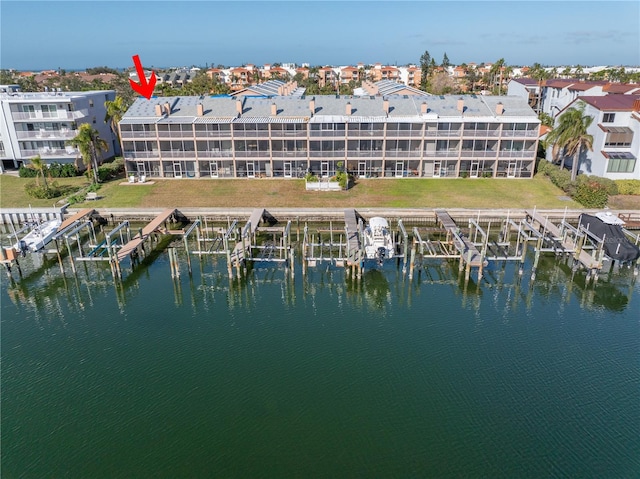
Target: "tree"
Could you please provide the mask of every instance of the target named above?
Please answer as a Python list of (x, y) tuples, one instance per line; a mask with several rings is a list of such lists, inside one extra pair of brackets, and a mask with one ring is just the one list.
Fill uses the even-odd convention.
[(99, 133), (88, 124), (84, 123), (79, 127), (77, 135), (72, 139), (68, 141), (68, 144), (78, 148), (82, 157), (84, 163), (88, 170), (93, 170), (93, 183), (99, 183), (98, 168), (98, 156), (102, 153), (108, 151), (108, 145), (103, 139), (99, 137)]
[(428, 78), (430, 74), (430, 69), (431, 57), (428, 51), (425, 51), (420, 58), (421, 76), (421, 82), (420, 87), (423, 91), (427, 91)]
[(446, 69), (446, 68), (450, 66), (450, 62), (448, 57), (446, 53), (445, 51), (443, 58), (441, 66)]
[(454, 79), (444, 72), (440, 72), (433, 75), (430, 83), (430, 88), (431, 92), (435, 95), (440, 95), (447, 94), (451, 93), (454, 89), (456, 85)]
[(593, 152), (593, 136), (588, 134), (587, 131), (594, 118), (584, 113), (585, 104), (581, 101), (578, 106), (570, 108), (559, 117), (557, 126), (548, 134), (545, 144), (553, 146), (552, 157), (554, 161), (557, 159), (558, 154), (562, 154), (560, 168), (564, 168), (564, 161), (566, 157), (572, 157), (572, 173), (571, 177), (572, 181), (576, 178), (581, 155), (585, 149)]
[(49, 190), (46, 177), (46, 173), (48, 169), (47, 165), (42, 159), (39, 154), (30, 160), (30, 167), (37, 171), (36, 180), (37, 181), (38, 176), (42, 176), (44, 183), (45, 190)]
[(110, 124), (111, 129), (118, 139), (120, 138), (118, 127), (118, 125), (127, 110), (124, 104), (122, 97), (116, 96), (115, 100), (112, 101), (108, 100), (104, 103), (106, 109), (106, 113), (104, 121)]

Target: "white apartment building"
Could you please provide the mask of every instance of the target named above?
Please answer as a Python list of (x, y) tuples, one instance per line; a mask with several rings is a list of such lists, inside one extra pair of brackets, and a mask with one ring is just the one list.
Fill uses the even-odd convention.
[(72, 163), (79, 162), (78, 166), (82, 166), (82, 161), (76, 148), (66, 145), (67, 141), (75, 137), (79, 124), (90, 123), (108, 145), (108, 151), (102, 154), (104, 159), (114, 156), (119, 150), (118, 140), (105, 120), (106, 111), (104, 103), (115, 99), (115, 91), (64, 92), (60, 91), (30, 92), (21, 92), (15, 88), (6, 87), (0, 87), (0, 173), (6, 169), (18, 168), (22, 164), (28, 164), (31, 159), (38, 155), (47, 163)]
[[(593, 151), (585, 152), (579, 163), (579, 171), (585, 174), (614, 179), (640, 179), (640, 165), (638, 161), (640, 154), (640, 95), (613, 94), (604, 96), (583, 96), (571, 103), (568, 108), (576, 106), (580, 101), (585, 103), (585, 114), (595, 118), (588, 130), (589, 134), (593, 136)], [(568, 158), (566, 162), (570, 164), (572, 160)]]

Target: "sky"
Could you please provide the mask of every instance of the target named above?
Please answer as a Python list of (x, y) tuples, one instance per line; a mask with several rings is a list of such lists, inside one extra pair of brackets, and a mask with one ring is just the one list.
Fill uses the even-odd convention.
[(508, 65), (530, 65), (536, 62), (546, 65), (640, 65), (640, 3), (636, 0), (612, 1), (380, 1), (176, 1), (149, 0), (129, 1), (64, 1), (0, 0), (0, 67), (22, 70), (64, 69), (71, 70), (104, 65), (115, 68), (132, 66), (132, 56), (138, 54), (144, 67), (234, 65), (294, 62), (315, 65), (347, 65), (381, 63), (391, 65), (417, 64), (425, 50), (440, 64), (445, 52), (452, 64), (491, 62), (503, 57)]

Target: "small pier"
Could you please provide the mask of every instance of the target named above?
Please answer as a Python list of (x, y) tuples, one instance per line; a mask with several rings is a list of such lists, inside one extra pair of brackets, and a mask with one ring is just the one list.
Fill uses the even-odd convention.
[(354, 209), (346, 209), (344, 213), (345, 228), (347, 236), (346, 262), (347, 266), (360, 266), (364, 255), (361, 242), (361, 238), (363, 227), (363, 217)]
[(593, 256), (584, 249), (587, 231), (581, 231), (582, 227), (574, 228), (563, 220), (560, 227), (559, 227), (534, 210), (525, 210), (526, 219), (525, 223), (530, 229), (534, 229), (542, 234), (542, 240), (552, 244), (552, 250), (566, 254), (572, 254), (574, 259), (587, 270), (589, 275), (596, 274), (602, 267), (602, 242), (590, 235), (588, 235), (598, 243)]
[(447, 243), (451, 244), (458, 252), (460, 256), (460, 266), (465, 268), (467, 278), (469, 277), (471, 268), (478, 268), (478, 277), (482, 278), (482, 270), (484, 263), (484, 258), (481, 253), (471, 241), (471, 240), (462, 234), (459, 227), (446, 210), (438, 209), (435, 212), (437, 220), (447, 233)]

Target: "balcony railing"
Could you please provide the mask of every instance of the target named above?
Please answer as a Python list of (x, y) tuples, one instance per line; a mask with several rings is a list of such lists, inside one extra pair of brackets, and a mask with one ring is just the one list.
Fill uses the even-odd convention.
[(377, 158), (375, 157), (381, 158), (384, 152), (383, 150), (348, 150), (348, 156), (354, 158), (372, 158), (370, 157)]
[(18, 139), (70, 139), (75, 137), (78, 131), (72, 130), (46, 130), (44, 131), (17, 131), (16, 135)]
[(456, 130), (446, 130), (428, 131), (426, 135), (425, 136), (431, 137), (435, 136), (440, 137), (458, 137), (462, 134), (460, 129)]
[(344, 137), (345, 135), (345, 130), (310, 130), (310, 137), (314, 138), (331, 137)]
[(58, 121), (62, 119), (77, 119), (82, 118), (88, 115), (88, 110), (86, 109), (71, 111), (59, 110), (54, 114), (48, 113), (44, 115), (42, 111), (26, 112), (12, 112), (12, 116), (15, 121), (31, 120), (54, 121)]
[(472, 157), (481, 158), (492, 157), (496, 157), (498, 152), (491, 150), (462, 150), (460, 157)]
[(306, 158), (307, 156), (307, 151), (305, 150), (302, 150), (298, 151), (272, 151), (271, 153), (274, 158), (289, 157), (301, 157)]
[(159, 131), (158, 133), (158, 137), (163, 138), (193, 138), (194, 136), (193, 132), (189, 131)]
[(520, 151), (512, 150), (502, 150), (499, 152), (499, 156), (505, 158), (505, 157), (512, 158), (532, 158), (536, 155), (534, 150), (518, 150)]
[(394, 150), (387, 150), (385, 153), (385, 157), (389, 158), (406, 157), (418, 157), (422, 156), (421, 150), (409, 150), (398, 149)]
[(122, 131), (120, 136), (124, 139), (137, 138), (156, 138), (157, 136), (156, 132), (154, 131)]
[(342, 151), (311, 151), (309, 155), (311, 157), (344, 157), (346, 153), (344, 150), (340, 150)]
[(502, 132), (502, 136), (511, 138), (514, 137), (521, 137), (534, 138), (538, 136), (538, 130), (507, 130)]
[(276, 138), (282, 137), (286, 137), (307, 138), (307, 130), (292, 131), (294, 130), (271, 130), (271, 137)]
[(243, 130), (241, 131), (234, 131), (233, 134), (234, 138), (244, 138), (248, 137), (253, 138), (259, 137), (261, 138), (265, 138), (269, 136), (269, 131), (265, 130), (257, 130), (249, 131)]
[(218, 138), (222, 137), (227, 138), (231, 138), (231, 132), (230, 130), (226, 131), (200, 131), (196, 130), (195, 134), (196, 138)]
[(21, 149), (20, 151), (23, 158), (28, 157), (34, 157), (38, 155), (43, 158), (60, 157), (67, 158), (76, 157), (80, 154), (77, 149), (72, 147), (67, 147), (63, 149), (50, 148), (44, 147), (45, 148), (33, 149)]
[(464, 130), (463, 136), (466, 137), (495, 137), (500, 136), (500, 134), (499, 130)]
[(269, 151), (236, 151), (234, 155), (238, 158), (253, 157), (260, 157), (267, 158), (271, 155)]
[(422, 138), (423, 134), (423, 130), (388, 130), (386, 134), (387, 138), (402, 137), (407, 137)]
[[(435, 156), (438, 157), (458, 157), (459, 155), (459, 151), (458, 149), (454, 149), (452, 150), (436, 150), (435, 152)], [(431, 155), (426, 155), (429, 156), (433, 156)]]
[(162, 150), (160, 153), (163, 158), (195, 158), (196, 156), (196, 152), (194, 151), (182, 151), (176, 150), (168, 151)]
[(217, 150), (213, 150), (211, 151), (197, 151), (197, 156), (200, 158), (212, 158), (231, 157), (233, 154), (231, 150), (221, 150), (223, 151)]
[(130, 158), (159, 158), (160, 156), (159, 152), (157, 151), (125, 151), (124, 154), (125, 158), (129, 159)]
[(364, 130), (349, 130), (347, 134), (347, 138), (351, 138), (374, 137), (384, 137), (384, 130), (374, 130), (370, 131)]

